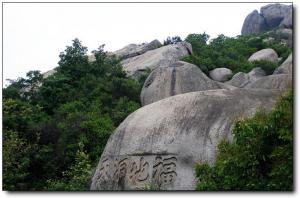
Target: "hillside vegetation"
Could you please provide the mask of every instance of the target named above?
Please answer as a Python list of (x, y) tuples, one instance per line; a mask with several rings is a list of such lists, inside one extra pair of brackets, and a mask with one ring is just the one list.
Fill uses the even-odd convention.
[[(270, 33), (265, 33), (260, 35), (254, 36), (246, 36), (228, 37), (221, 34), (217, 38), (211, 39), (208, 43), (209, 35), (205, 33), (199, 34), (191, 34), (186, 37), (184, 41), (191, 43), (193, 50), (193, 54), (182, 59), (185, 61), (192, 63), (198, 66), (201, 70), (207, 74), (211, 70), (218, 68), (226, 68), (230, 69), (235, 73), (239, 72), (243, 72), (247, 73), (252, 69), (256, 67), (260, 67), (265, 70), (266, 74), (271, 74), (289, 55), (291, 53), (291, 49), (287, 46), (281, 44), (279, 40), (275, 40), (273, 43), (263, 41), (268, 37)], [(260, 50), (267, 48), (271, 48), (275, 50), (282, 59), (278, 63), (274, 63), (269, 61), (261, 60), (262, 61), (249, 62), (248, 59), (252, 54)]]
[(139, 96), (142, 83), (126, 77), (119, 60), (115, 57), (107, 55), (102, 46), (97, 50), (93, 52), (96, 58), (95, 62), (88, 62), (87, 50), (77, 38), (67, 49), (60, 54), (59, 66), (55, 74), (43, 80), (41, 74), (36, 71), (29, 72), (26, 79), (20, 78), (3, 90), (3, 178), (4, 190), (83, 190), (88, 189), (88, 183), (91, 176), (91, 167), (95, 167), (111, 133), (126, 116), (140, 107)]
[(232, 143), (225, 141), (220, 142), (216, 159), (215, 165), (211, 166), (206, 163), (196, 165), (196, 174), (199, 181), (197, 186), (197, 190), (211, 191), (240, 190), (245, 190), (266, 191), (270, 190), (283, 191), (289, 191), (293, 190), (293, 95), (292, 91), (288, 91), (278, 102), (272, 112), (268, 113), (264, 112), (257, 112), (253, 118), (237, 121), (233, 130), (234, 140)]

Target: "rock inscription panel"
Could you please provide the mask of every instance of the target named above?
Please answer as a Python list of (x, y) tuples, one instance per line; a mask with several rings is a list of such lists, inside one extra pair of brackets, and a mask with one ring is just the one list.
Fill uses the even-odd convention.
[(126, 156), (105, 156), (102, 158), (96, 182), (97, 189), (106, 190), (162, 190), (166, 190), (172, 187), (172, 186), (176, 180), (177, 175), (176, 168), (177, 160), (176, 156), (172, 155), (147, 155), (143, 156), (133, 155), (128, 155)]

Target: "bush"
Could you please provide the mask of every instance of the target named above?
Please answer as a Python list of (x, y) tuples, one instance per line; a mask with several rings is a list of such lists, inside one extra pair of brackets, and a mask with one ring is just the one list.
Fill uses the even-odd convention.
[(290, 90), (288, 93), (284, 94), (276, 105), (272, 112), (268, 113), (261, 111), (257, 113), (253, 118), (237, 121), (233, 130), (234, 138), (233, 144), (226, 141), (221, 141), (219, 145), (215, 163), (212, 167), (206, 163), (196, 164), (196, 175), (198, 179), (197, 190), (215, 191), (218, 190), (245, 190), (268, 191), (272, 190), (281, 191), (289, 191), (293, 190), (293, 94)]
[(261, 61), (262, 62), (252, 63), (248, 62), (248, 58), (254, 53), (262, 49), (267, 48), (273, 48), (283, 60), (278, 63), (282, 63), (288, 56), (291, 52), (291, 49), (277, 42), (271, 44), (267, 44), (263, 42), (263, 37), (259, 36), (238, 36), (233, 38), (220, 35), (216, 38), (212, 39), (209, 43), (207, 43), (209, 36), (205, 32), (202, 34), (191, 34), (186, 37), (185, 41), (191, 43), (193, 50), (193, 54), (189, 56), (182, 58), (182, 60), (197, 65), (206, 75), (211, 70), (224, 67), (232, 70), (234, 74), (238, 72), (249, 72), (253, 68), (259, 66), (265, 70), (269, 75), (278, 65), (267, 62)]

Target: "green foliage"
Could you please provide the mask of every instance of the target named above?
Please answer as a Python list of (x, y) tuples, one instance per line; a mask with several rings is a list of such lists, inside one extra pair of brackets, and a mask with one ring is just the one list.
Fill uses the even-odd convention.
[(278, 66), (276, 63), (272, 64), (268, 62), (262, 62), (252, 63), (248, 62), (248, 58), (255, 52), (265, 48), (271, 48), (275, 50), (282, 59), (280, 63), (286, 59), (291, 52), (291, 49), (283, 45), (278, 42), (271, 43), (267, 43), (263, 42), (264, 35), (255, 37), (251, 36), (238, 36), (234, 38), (223, 36), (225, 35), (220, 35), (216, 38), (212, 39), (208, 44), (209, 35), (204, 32), (203, 34), (191, 34), (186, 37), (185, 41), (191, 43), (193, 50), (193, 54), (183, 58), (182, 60), (192, 63), (198, 66), (204, 73), (208, 74), (209, 71), (213, 69), (223, 67), (231, 69), (233, 73), (242, 72), (248, 72), (252, 69), (256, 67), (261, 65), (264, 70), (269, 74), (274, 68)]
[(88, 154), (84, 153), (83, 146), (84, 146), (82, 142), (78, 143), (79, 148), (76, 154), (75, 159), (75, 163), (74, 165), (70, 167), (70, 169), (63, 173), (63, 178), (59, 180), (54, 180), (48, 179), (47, 184), (46, 190), (55, 191), (77, 191), (88, 190), (89, 188), (88, 186), (91, 175), (91, 162), (90, 162)]
[(182, 41), (180, 37), (179, 36), (175, 36), (173, 37), (168, 37), (166, 38), (168, 39), (164, 40), (163, 45), (175, 44), (181, 42)]
[[(123, 70), (119, 59), (114, 56), (108, 56), (104, 49), (104, 45), (93, 51), (96, 61), (88, 62), (87, 50), (77, 38), (71, 46), (67, 46), (65, 51), (60, 54), (59, 65), (56, 69), (56, 73), (43, 80), (41, 73), (34, 71), (27, 73), (27, 78), (21, 78), (16, 81), (12, 81), (12, 84), (3, 90), (3, 134), (8, 137), (4, 141), (7, 165), (4, 172), (5, 189), (10, 190), (87, 190), (87, 181), (90, 177), (91, 166), (95, 166), (102, 152), (111, 133), (129, 114), (140, 107), (139, 96), (143, 82), (143, 78), (139, 81), (129, 78)], [(23, 151), (13, 159), (9, 156), (19, 149)], [(17, 172), (10, 164), (17, 164), (20, 168)], [(17, 139), (13, 139), (9, 135), (13, 130), (16, 135)], [(17, 146), (10, 148), (5, 145), (12, 142)]]
[(29, 154), (31, 147), (23, 139), (19, 138), (17, 132), (11, 131), (6, 131), (3, 135), (3, 173), (3, 190), (26, 190), (28, 186), (26, 182), (28, 178), (29, 173), (28, 168), (29, 170), (30, 158)]
[(247, 190), (266, 191), (270, 190), (283, 191), (289, 191), (293, 190), (293, 93), (289, 90), (280, 100), (276, 105), (272, 112), (268, 113), (261, 111), (257, 113), (253, 118), (237, 121), (233, 130), (234, 138), (233, 144), (222, 140), (218, 146), (218, 151), (215, 164), (211, 166), (206, 163), (196, 164), (196, 174), (198, 181), (197, 190), (208, 190), (212, 191), (221, 190)]

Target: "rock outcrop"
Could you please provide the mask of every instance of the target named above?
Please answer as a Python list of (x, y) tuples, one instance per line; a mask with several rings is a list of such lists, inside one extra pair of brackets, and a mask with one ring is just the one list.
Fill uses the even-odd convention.
[(236, 87), (241, 88), (245, 87), (246, 85), (255, 81), (267, 75), (266, 74), (260, 67), (256, 67), (258, 68), (253, 68), (249, 73), (239, 72), (234, 75), (230, 81), (225, 82), (226, 84), (231, 85)]
[(275, 29), (278, 28), (293, 28), (292, 14), (293, 10), (292, 6), (290, 6), (282, 4), (270, 4), (265, 6), (264, 6), (260, 9), (260, 13), (259, 14), (257, 10), (255, 10), (248, 15), (245, 19), (242, 28), (242, 32), (241, 30), (242, 35), (257, 34), (265, 32), (269, 30)]
[(198, 67), (192, 64), (181, 61), (179, 61), (166, 66), (159, 67), (152, 71), (146, 80), (142, 89), (141, 96), (141, 102), (143, 106), (157, 101), (174, 95), (190, 92), (207, 90), (218, 89), (223, 88), (216, 82), (207, 77)]
[(53, 70), (50, 70), (44, 73), (42, 73), (42, 75), (44, 79), (47, 78), (52, 75), (56, 73), (57, 72), (54, 68)]
[(242, 35), (257, 34), (264, 32), (268, 29), (266, 24), (265, 21), (264, 17), (260, 14), (259, 14), (257, 10), (255, 10), (247, 16), (244, 21), (244, 23), (242, 27), (242, 32), (241, 30)]
[(173, 96), (145, 106), (134, 112), (125, 119), (114, 132), (108, 141), (92, 180), (91, 190), (130, 190), (147, 189), (151, 188), (165, 190), (194, 190), (196, 182), (194, 171), (194, 165), (198, 162), (207, 162), (211, 164), (215, 161), (216, 148), (220, 140), (224, 139), (232, 140), (231, 130), (233, 126), (234, 121), (242, 117), (247, 117), (251, 116), (259, 109), (263, 108), (269, 110), (272, 106), (279, 95), (281, 91), (259, 89), (255, 90), (247, 89), (243, 89), (227, 90), (220, 89), (216, 90), (194, 92)]
[(264, 18), (266, 22), (266, 23), (270, 29), (273, 29), (279, 26), (280, 26), (281, 23), (285, 21), (288, 21), (288, 19), (291, 19), (292, 10), (292, 6), (290, 6), (282, 4), (268, 4), (270, 5), (263, 6), (260, 11), (261, 14)]
[(255, 54), (252, 54), (248, 60), (249, 61), (251, 62), (261, 60), (266, 60), (274, 62), (277, 62), (278, 60), (278, 56), (275, 50), (274, 50), (270, 48), (266, 48), (268, 49), (263, 49), (259, 51), (254, 53)]
[(218, 68), (214, 69), (209, 72), (209, 76), (214, 80), (220, 82), (224, 82), (228, 80), (232, 75), (232, 71), (230, 69), (226, 68)]
[(148, 69), (152, 70), (158, 67), (163, 66), (169, 65), (179, 60), (179, 59), (192, 53), (192, 48), (190, 44), (186, 42), (180, 42), (180, 43), (164, 46), (154, 50), (147, 51), (146, 53), (133, 57), (124, 60), (120, 63), (123, 65), (124, 69), (128, 74), (130, 76), (137, 76), (140, 74), (139, 73), (143, 72)]
[(246, 85), (245, 88), (250, 89), (270, 89), (285, 90), (289, 88), (292, 88), (293, 83), (292, 82), (292, 75), (284, 74), (279, 74), (277, 75), (272, 75), (266, 76), (258, 80)]
[(293, 28), (293, 14), (291, 10), (284, 18), (281, 22), (279, 26), (281, 28)]
[(162, 45), (158, 40), (154, 40), (149, 43), (141, 44), (140, 45), (134, 44), (130, 44), (121, 49), (114, 52), (112, 53), (118, 56), (119, 58), (124, 59), (130, 58), (135, 56), (140, 55), (150, 50), (152, 50), (161, 47)]
[(292, 75), (293, 71), (293, 61), (292, 54), (290, 54), (286, 60), (277, 68), (275, 70), (273, 73), (274, 74), (288, 74)]

